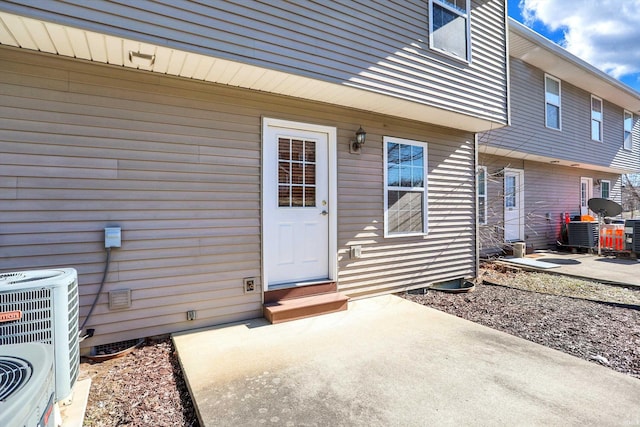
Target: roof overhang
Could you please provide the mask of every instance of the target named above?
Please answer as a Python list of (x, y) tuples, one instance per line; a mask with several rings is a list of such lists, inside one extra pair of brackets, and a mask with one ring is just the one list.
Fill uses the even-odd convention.
[(578, 58), (561, 47), (520, 23), (509, 17), (509, 53), (511, 57), (520, 59), (558, 78), (636, 114), (640, 114), (640, 93), (631, 88), (588, 63)]
[(617, 168), (608, 166), (572, 161), (549, 156), (535, 155), (527, 152), (515, 151), (511, 149), (497, 147), (486, 144), (478, 144), (478, 151), (483, 154), (491, 155), (544, 163), (560, 166), (564, 166), (616, 174), (626, 174), (637, 173), (637, 171), (630, 169)]
[(355, 80), (335, 83), (230, 60), (125, 38), (121, 36), (102, 33), (15, 14), (0, 10), (0, 44), (83, 60), (237, 87), (321, 102), (376, 113), (408, 119), (471, 132), (481, 132), (503, 126), (503, 124), (472, 116), (387, 94), (382, 90), (377, 92), (370, 87), (365, 88)]

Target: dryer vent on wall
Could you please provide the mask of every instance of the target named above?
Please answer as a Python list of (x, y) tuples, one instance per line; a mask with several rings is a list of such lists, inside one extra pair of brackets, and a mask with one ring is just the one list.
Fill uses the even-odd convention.
[(0, 273), (0, 346), (36, 342), (49, 344), (53, 346), (55, 377), (55, 399), (59, 401), (69, 398), (79, 372), (79, 333), (78, 328), (79, 306), (77, 274), (76, 269), (56, 269), (54, 270), (42, 270)]

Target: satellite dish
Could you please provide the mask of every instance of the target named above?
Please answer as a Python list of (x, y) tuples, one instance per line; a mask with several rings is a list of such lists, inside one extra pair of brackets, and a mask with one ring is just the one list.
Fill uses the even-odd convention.
[(590, 198), (588, 202), (589, 209), (601, 216), (616, 216), (622, 213), (622, 206), (615, 202), (611, 200), (602, 198)]

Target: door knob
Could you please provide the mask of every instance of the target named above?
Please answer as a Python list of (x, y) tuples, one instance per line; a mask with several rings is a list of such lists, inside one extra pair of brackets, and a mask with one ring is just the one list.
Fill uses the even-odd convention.
[(321, 213), (321, 215), (326, 216), (328, 215), (328, 212), (325, 210), (324, 209)]

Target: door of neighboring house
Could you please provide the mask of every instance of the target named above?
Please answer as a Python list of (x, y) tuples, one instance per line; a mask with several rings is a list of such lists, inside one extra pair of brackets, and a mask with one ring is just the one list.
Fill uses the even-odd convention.
[(335, 162), (336, 128), (264, 118), (263, 123), (263, 171), (262, 176), (263, 240), (262, 244), (264, 289), (285, 284), (293, 286), (319, 280), (328, 280), (335, 277), (336, 231)]
[(524, 240), (524, 171), (520, 169), (510, 169), (506, 168), (504, 172), (504, 237), (505, 241), (510, 242)]
[(581, 215), (595, 215), (589, 210), (588, 203), (589, 199), (593, 198), (593, 182), (592, 178), (586, 177), (581, 177), (580, 192), (580, 210)]

